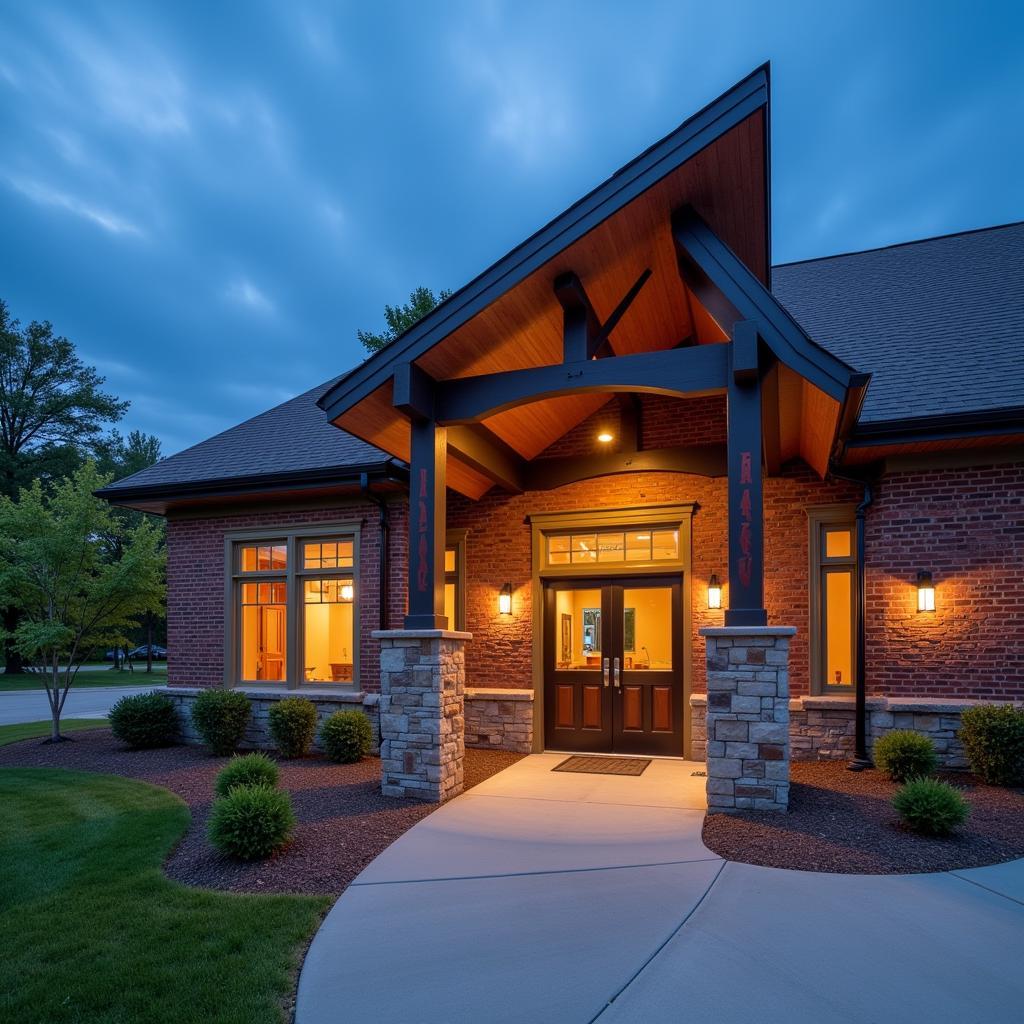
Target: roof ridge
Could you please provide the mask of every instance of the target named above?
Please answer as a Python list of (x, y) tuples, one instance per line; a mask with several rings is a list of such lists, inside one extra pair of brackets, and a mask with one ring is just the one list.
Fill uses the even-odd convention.
[(1000, 230), (1008, 228), (1024, 226), (1024, 220), (1015, 221), (952, 232), (857, 250), (853, 250), (822, 256), (790, 261), (773, 265), (772, 270), (811, 263), (818, 263), (828, 260), (892, 250), (915, 245), (958, 237), (965, 237), (980, 233)]

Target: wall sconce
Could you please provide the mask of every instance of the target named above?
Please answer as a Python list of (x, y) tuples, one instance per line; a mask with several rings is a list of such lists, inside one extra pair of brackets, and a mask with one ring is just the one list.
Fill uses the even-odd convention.
[(935, 612), (935, 589), (931, 572), (921, 570), (917, 577), (917, 610), (919, 612)]
[(512, 611), (512, 586), (510, 582), (506, 582), (501, 589), (498, 600), (499, 613), (502, 615), (511, 615)]
[(721, 583), (717, 575), (713, 573), (709, 579), (708, 588), (708, 608), (714, 610), (722, 609), (722, 590)]
[(354, 586), (350, 583), (342, 583), (340, 590), (342, 600), (348, 602), (353, 600), (354, 592)]

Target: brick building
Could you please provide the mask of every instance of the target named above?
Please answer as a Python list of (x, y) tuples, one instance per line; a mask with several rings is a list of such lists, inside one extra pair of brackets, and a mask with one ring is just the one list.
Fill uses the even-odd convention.
[[(285, 693), (308, 693), (323, 707), (361, 705), (381, 728), (385, 785), (441, 798), (458, 789), (446, 762), (470, 745), (651, 754), (736, 761), (736, 797), (720, 779), (717, 806), (784, 805), (785, 782), (772, 794), (764, 766), (782, 730), (786, 757), (852, 757), (858, 718), (866, 746), (884, 729), (907, 726), (930, 731), (947, 763), (959, 764), (958, 713), (970, 701), (1024, 701), (1024, 223), (773, 267), (769, 256), (768, 69), (760, 69), (658, 143), (353, 371), (104, 490), (110, 500), (167, 516), (169, 686), (183, 704), (201, 686), (240, 686), (260, 708)], [(421, 743), (409, 708), (439, 708)]]

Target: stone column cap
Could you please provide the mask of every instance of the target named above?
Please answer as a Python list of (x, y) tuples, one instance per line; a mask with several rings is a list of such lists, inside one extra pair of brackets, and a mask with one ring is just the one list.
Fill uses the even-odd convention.
[(393, 629), (391, 630), (376, 630), (371, 632), (371, 638), (378, 639), (444, 639), (469, 641), (473, 639), (473, 634), (468, 632), (436, 629)]
[(797, 633), (797, 628), (792, 626), (722, 626), (720, 627), (704, 627), (699, 630), (700, 636), (711, 637), (735, 638), (742, 637), (791, 637)]

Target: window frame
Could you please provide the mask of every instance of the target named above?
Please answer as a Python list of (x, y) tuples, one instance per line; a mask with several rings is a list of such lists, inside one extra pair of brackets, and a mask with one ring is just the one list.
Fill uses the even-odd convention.
[[(360, 554), (361, 550), (361, 521), (337, 521), (299, 527), (282, 524), (269, 524), (264, 528), (226, 531), (224, 535), (224, 577), (225, 581), (224, 654), (223, 684), (225, 688), (264, 689), (321, 693), (333, 690), (358, 691), (360, 677), (361, 619)], [(353, 595), (352, 682), (306, 682), (303, 663), (305, 611), (303, 585), (308, 578), (352, 578)], [(243, 582), (262, 582), (279, 581), (283, 578), (286, 585), (286, 632), (285, 677), (283, 681), (245, 680), (241, 679), (241, 586)], [(321, 569), (305, 569), (298, 563), (303, 556), (303, 544), (310, 542), (333, 542), (350, 539), (353, 543), (352, 567)], [(244, 546), (284, 543), (286, 550), (286, 570), (259, 570), (242, 573), (240, 552)]]
[(451, 529), (446, 531), (446, 551), (450, 549), (455, 551), (455, 572), (445, 572), (445, 584), (454, 583), (455, 587), (455, 621), (448, 624), (448, 630), (465, 631), (466, 627), (467, 586), (466, 577), (466, 555), (468, 530), (462, 529)]
[[(859, 577), (857, 555), (855, 506), (851, 504), (835, 504), (808, 509), (809, 545), (809, 635), (810, 695), (854, 695), (858, 670), (858, 648), (856, 628), (859, 599)], [(826, 620), (824, 603), (826, 591), (824, 583), (826, 575), (837, 570), (849, 571), (851, 580), (851, 652), (850, 661), (852, 677), (849, 684), (836, 684), (829, 681), (826, 663), (827, 653)], [(823, 540), (826, 529), (835, 526), (848, 527), (850, 538), (850, 554), (846, 556), (825, 557)]]

